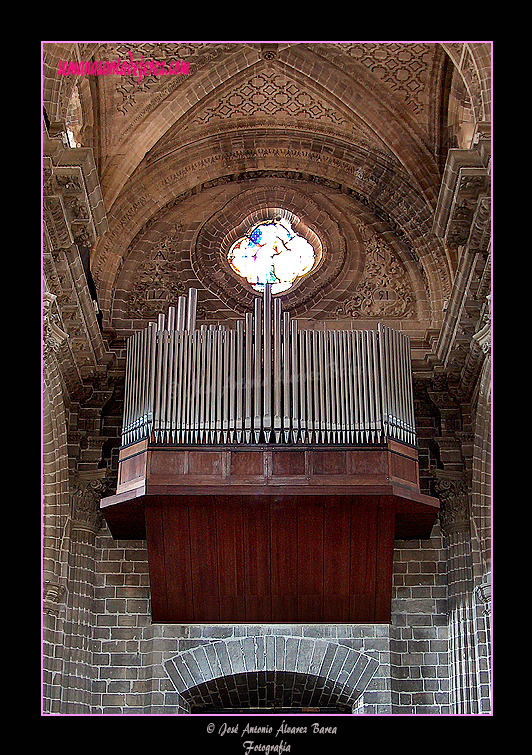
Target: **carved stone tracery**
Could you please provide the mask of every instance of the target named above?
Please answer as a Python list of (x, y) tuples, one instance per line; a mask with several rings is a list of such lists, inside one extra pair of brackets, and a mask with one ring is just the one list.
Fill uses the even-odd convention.
[(350, 125), (345, 115), (324, 102), (322, 98), (317, 98), (314, 94), (291, 79), (280, 69), (267, 64), (263, 64), (228, 92), (225, 96), (219, 97), (210, 105), (200, 110), (192, 121), (192, 126), (204, 125), (215, 120), (225, 120), (229, 118), (270, 116), (294, 118), (302, 117), (324, 122), (341, 127), (346, 127)]
[(320, 45), (318, 52), (344, 68), (353, 68), (357, 64), (361, 64), (374, 76), (381, 81), (418, 116), (426, 111), (428, 102), (427, 87), (435, 50), (433, 45), (420, 43), (405, 44), (401, 43), (353, 43), (340, 43), (333, 45)]

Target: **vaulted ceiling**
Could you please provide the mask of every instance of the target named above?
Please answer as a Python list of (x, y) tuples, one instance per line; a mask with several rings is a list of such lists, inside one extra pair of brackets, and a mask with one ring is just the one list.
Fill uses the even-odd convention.
[[(191, 286), (198, 288), (198, 317), (204, 321), (225, 322), (249, 309), (253, 293), (229, 268), (225, 254), (232, 239), (253, 222), (279, 213), (296, 220), (303, 235), (315, 234), (323, 251), (317, 271), (286, 295), (284, 307), (302, 319), (338, 322), (396, 320), (421, 343), (441, 329), (445, 301), (449, 299), (457, 267), (456, 249), (447, 248), (432, 230), (448, 147), (470, 147), (476, 124), (490, 121), (489, 43), (388, 43), (354, 42), (319, 43), (157, 42), (153, 43), (44, 43), (44, 102), (49, 122), (67, 124), (78, 144), (92, 148), (108, 225), (90, 251), (90, 266), (105, 327), (121, 335), (149, 320)], [(58, 75), (59, 61), (146, 60), (187, 62), (188, 73), (164, 76), (92, 76)]]

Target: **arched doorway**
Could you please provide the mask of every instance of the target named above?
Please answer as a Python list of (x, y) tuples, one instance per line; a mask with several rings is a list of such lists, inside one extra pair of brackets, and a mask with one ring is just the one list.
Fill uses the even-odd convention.
[(315, 675), (284, 671), (259, 671), (220, 677), (190, 689), (183, 695), (190, 705), (191, 713), (211, 713), (286, 714), (309, 713), (334, 714), (350, 713), (352, 708), (342, 694), (342, 685)]
[(179, 695), (182, 710), (191, 713), (240, 713), (302, 713), (307, 712), (332, 713), (350, 713), (374, 675), (379, 665), (375, 659), (340, 643), (308, 638), (277, 635), (267, 635), (207, 643), (183, 652), (165, 663), (165, 668)]

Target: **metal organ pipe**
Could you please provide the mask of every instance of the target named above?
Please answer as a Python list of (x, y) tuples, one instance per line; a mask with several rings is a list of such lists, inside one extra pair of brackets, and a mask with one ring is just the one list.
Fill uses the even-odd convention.
[(122, 446), (148, 437), (151, 442), (182, 445), (197, 444), (259, 444), (273, 441), (278, 444), (357, 445), (380, 444), (390, 437), (415, 446), (415, 435), (410, 343), (406, 336), (381, 324), (374, 331), (301, 329), (288, 312), (283, 312), (280, 298), (272, 299), (270, 286), (266, 286), (263, 297), (255, 299), (253, 312), (249, 312), (231, 330), (223, 326), (196, 327), (197, 290), (192, 289), (154, 323), (127, 339)]
[[(255, 301), (254, 332), (254, 350), (253, 354), (254, 364), (254, 381), (253, 385), (254, 403), (254, 432), (255, 442), (258, 443), (260, 439), (260, 429), (262, 421), (263, 411), (262, 400), (263, 387), (262, 374), (262, 355), (263, 351), (262, 342), (262, 302), (258, 297)], [(249, 389), (251, 390), (251, 382), (252, 376), (250, 371), (246, 376), (246, 381), (250, 384)], [(267, 412), (265, 407), (264, 413)]]

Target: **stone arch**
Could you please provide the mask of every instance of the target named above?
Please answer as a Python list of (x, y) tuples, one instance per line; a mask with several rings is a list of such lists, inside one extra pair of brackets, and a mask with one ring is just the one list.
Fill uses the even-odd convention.
[(135, 129), (124, 137), (120, 146), (121, 159), (117, 170), (111, 165), (111, 170), (102, 172), (102, 191), (106, 205), (110, 211), (127, 181), (134, 173), (146, 154), (165, 135), (169, 124), (179, 119), (190, 107), (201, 99), (208, 92), (213, 91), (224, 82), (226, 77), (235, 75), (239, 71), (244, 69), (259, 59), (259, 51), (248, 45), (238, 46), (226, 56), (222, 47), (221, 58), (218, 65), (201, 67), (190, 77), (175, 77), (174, 87), (158, 105), (144, 117), (142, 129)]
[[(420, 142), (417, 136), (395, 113), (389, 98), (381, 87), (375, 88), (375, 80), (361, 67), (357, 67), (356, 79), (350, 78), (338, 67), (336, 71), (337, 81), (330, 81), (327, 67), (316, 50), (299, 45), (287, 45), (280, 49), (275, 63), (291, 74), (297, 81), (306, 83), (340, 107), (347, 113), (360, 117), (364, 123), (402, 163), (410, 166), (411, 175), (432, 202), (436, 201), (437, 173), (429, 152)], [(141, 164), (145, 154), (149, 153), (165, 135), (169, 127), (188, 114), (193, 107), (208, 99), (213, 92), (262, 64), (260, 51), (252, 44), (225, 49), (217, 66), (199, 67), (190, 78), (180, 83), (143, 119), (144, 128), (125, 136), (120, 146), (120, 164), (112, 167), (112, 173), (104, 171), (102, 178), (102, 192), (109, 211), (114, 212), (114, 204), (126, 184)], [(387, 117), (381, 117), (384, 109)]]
[[(145, 185), (141, 171), (131, 183), (131, 193), (117, 202), (117, 210), (109, 219), (109, 231), (94, 248), (91, 263), (92, 272), (99, 289), (99, 303), (105, 319), (111, 316), (113, 291), (132, 241), (162, 208), (171, 207), (176, 203), (175, 186), (179, 184), (184, 188), (180, 199), (196, 193), (214, 181), (219, 182), (224, 171), (224, 166), (217, 164), (222, 156), (231, 163), (230, 144), (215, 139), (209, 151), (204, 147), (202, 155), (195, 153), (197, 159), (191, 162), (189, 157), (170, 155), (162, 173), (151, 177)], [(426, 279), (426, 286), (435, 305), (435, 313), (441, 312), (441, 304), (449, 291), (449, 271), (439, 243), (430, 233), (430, 223), (426, 205), (403, 177), (397, 174), (389, 181), (371, 174), (360, 164), (360, 176), (353, 161), (362, 157), (345, 146), (340, 168), (335, 176), (339, 195), (349, 193), (351, 199), (377, 219), (379, 210), (383, 225), (393, 234), (398, 228), (403, 241), (417, 258), (417, 264)], [(301, 149), (292, 140), (293, 134), (279, 134), (274, 143), (263, 145), (261, 153), (240, 156), (238, 163), (240, 173), (277, 170), (281, 157), (269, 152), (295, 153), (290, 159), (296, 161)], [(325, 181), (324, 168), (317, 163), (324, 161), (310, 144), (306, 158), (309, 162), (305, 169), (309, 174)], [(380, 200), (368, 199), (373, 180)], [(319, 184), (324, 194), (334, 191), (329, 186)], [(210, 158), (206, 152), (213, 152)]]
[(470, 148), (476, 131), (476, 126), (490, 120), (491, 102), (491, 43), (445, 43), (441, 44), (453, 65), (451, 85), (447, 104), (448, 110), (447, 115), (448, 127), (451, 131), (456, 147), (464, 149)]
[[(430, 321), (431, 313), (429, 291), (435, 276), (429, 280), (419, 259), (406, 243), (372, 215), (371, 210), (333, 186), (323, 184), (317, 180), (305, 181), (296, 174), (279, 171), (258, 171), (246, 180), (213, 182), (177, 201), (164, 205), (142, 226), (121, 255), (123, 262), (110, 289), (111, 297), (109, 320), (114, 329), (130, 328), (131, 317), (141, 323), (142, 318), (157, 316), (146, 303), (137, 301), (140, 289), (147, 286), (156, 266), (155, 259), (160, 249), (166, 247), (171, 257), (162, 263), (169, 269), (164, 273), (168, 294), (179, 285), (184, 293), (187, 286), (198, 287), (208, 293), (210, 312), (223, 312), (222, 321), (252, 308), (255, 294), (242, 283), (230, 269), (225, 256), (230, 244), (252, 224), (278, 213), (292, 220), (298, 218), (295, 229), (320, 250), (320, 261), (314, 271), (290, 291), (283, 294), (284, 307), (295, 317), (325, 317), (327, 313), (341, 317), (339, 303), (346, 290), (354, 291), (363, 279), (367, 244), (371, 253), (373, 269), (384, 265), (384, 254), (395, 263), (393, 278), (395, 287), (408, 294), (407, 316), (417, 322)], [(403, 316), (392, 304), (385, 316), (397, 318)], [(371, 288), (364, 282), (364, 296), (371, 295)], [(172, 282), (166, 273), (174, 275)]]
[[(342, 216), (342, 227), (339, 219), (326, 212), (323, 206), (311, 194), (284, 181), (263, 184), (260, 179), (254, 186), (246, 187), (212, 215), (200, 229), (191, 253), (192, 266), (199, 280), (233, 309), (241, 312), (252, 308), (255, 295), (230, 269), (227, 260), (227, 253), (232, 243), (256, 222), (267, 220), (275, 215), (286, 217), (294, 224), (294, 229), (311, 243), (318, 254), (319, 262), (313, 273), (288, 292), (282, 294), (286, 310), (294, 312), (299, 307), (298, 315), (304, 311), (319, 288), (340, 281), (349, 272), (360, 275), (363, 264), (363, 247), (361, 241)], [(349, 232), (349, 250), (344, 236)]]
[[(295, 707), (300, 707), (302, 703), (323, 705), (351, 710), (372, 679), (379, 665), (374, 658), (339, 643), (316, 639), (281, 635), (267, 635), (241, 638), (204, 644), (181, 653), (165, 663), (165, 669), (179, 696), (180, 707), (187, 712), (196, 706), (219, 700), (232, 702), (231, 707), (245, 707), (256, 698), (266, 707), (276, 704), (282, 706), (288, 702)], [(246, 705), (237, 705), (246, 700)], [(240, 685), (240, 692), (234, 692)]]

